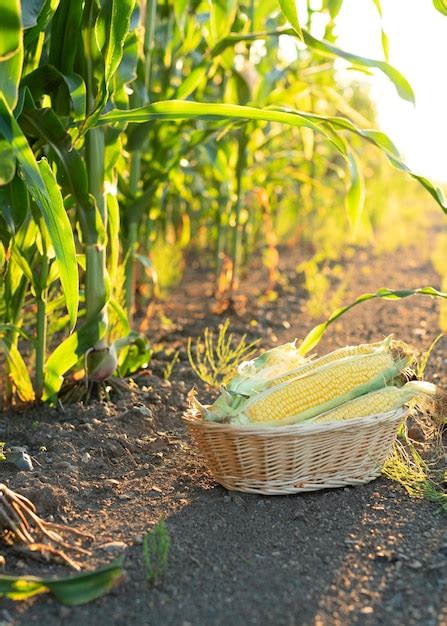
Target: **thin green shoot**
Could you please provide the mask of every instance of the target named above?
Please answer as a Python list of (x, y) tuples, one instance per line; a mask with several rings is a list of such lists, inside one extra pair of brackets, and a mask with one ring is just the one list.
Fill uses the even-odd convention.
[(442, 331), (432, 342), (426, 352), (424, 352), (417, 369), (417, 377), (422, 380), (424, 377), (425, 370), (429, 359), (431, 355), (433, 350), (441, 339), (443, 338), (444, 334)]
[(163, 374), (164, 381), (165, 380), (169, 380), (172, 374), (174, 368), (179, 359), (179, 353), (180, 353), (179, 349), (177, 349), (174, 354), (172, 359), (168, 362), (164, 369)]
[(245, 333), (237, 343), (232, 332), (227, 334), (230, 322), (228, 318), (224, 324), (219, 325), (219, 331), (216, 338), (213, 331), (206, 327), (202, 337), (197, 338), (194, 351), (192, 344), (192, 339), (188, 338), (187, 353), (190, 365), (195, 374), (204, 382), (213, 387), (217, 387), (228, 382), (235, 374), (239, 363), (252, 357), (259, 340), (249, 343)]
[(171, 541), (164, 520), (161, 520), (155, 527), (144, 536), (143, 543), (143, 557), (146, 569), (146, 579), (149, 584), (154, 585), (163, 577), (167, 566)]

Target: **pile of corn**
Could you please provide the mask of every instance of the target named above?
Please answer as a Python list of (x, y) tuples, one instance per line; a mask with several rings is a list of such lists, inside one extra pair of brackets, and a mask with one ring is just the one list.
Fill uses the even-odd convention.
[(268, 351), (255, 359), (241, 364), (238, 373), (221, 393), (213, 405), (206, 407), (193, 400), (204, 419), (237, 424), (252, 424), (268, 426), (289, 425), (303, 422), (328, 423), (383, 413), (408, 405), (421, 407), (435, 402), (438, 392), (436, 386), (428, 382), (410, 379), (415, 377), (412, 367), (415, 362), (415, 354), (406, 344), (389, 337), (380, 342), (340, 348), (319, 358), (307, 359), (301, 356), (294, 343), (288, 343)]

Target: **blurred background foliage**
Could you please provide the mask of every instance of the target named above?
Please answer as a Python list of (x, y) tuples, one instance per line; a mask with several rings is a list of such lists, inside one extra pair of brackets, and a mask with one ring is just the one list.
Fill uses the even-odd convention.
[[(405, 245), (425, 228), (428, 213), (437, 208), (427, 191), (442, 205), (442, 197), (429, 181), (419, 180), (426, 189), (387, 162), (404, 168), (388, 137), (356, 130), (376, 127), (376, 115), (366, 84), (355, 72), (351, 81), (340, 68), (383, 71), (397, 87), (396, 97), (414, 98), (410, 87), (399, 73), (384, 61), (366, 60), (336, 48), (336, 21), (343, 0), (310, 0), (300, 16), (287, 0), (36, 0), (32, 2), (1, 1), (3, 39), (0, 60), (0, 233), (0, 364), (3, 369), (0, 402), (55, 400), (67, 373), (74, 368), (77, 379), (87, 373), (90, 383), (101, 383), (117, 371), (124, 376), (147, 364), (151, 353), (147, 339), (138, 332), (148, 306), (181, 281), (184, 269), (194, 259), (215, 273), (216, 298), (230, 307), (241, 275), (255, 256), (261, 257), (266, 269), (265, 291), (273, 292), (280, 279), (280, 250), (299, 246), (303, 249), (302, 283), (310, 293), (309, 314), (317, 317), (323, 313), (319, 307), (341, 267), (337, 265), (352, 245), (371, 245), (378, 253)], [(199, 105), (195, 112), (186, 105), (194, 102), (226, 105), (217, 112)], [(343, 295), (343, 276), (338, 291), (326, 300), (331, 309)], [(300, 111), (295, 125), (285, 111)], [(406, 228), (389, 230), (398, 221)], [(386, 61), (388, 39), (382, 38)]]

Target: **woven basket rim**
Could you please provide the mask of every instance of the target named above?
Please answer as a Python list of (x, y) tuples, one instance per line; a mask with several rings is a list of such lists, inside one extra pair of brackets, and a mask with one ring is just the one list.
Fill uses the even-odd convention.
[(378, 425), (384, 422), (393, 421), (400, 421), (408, 414), (409, 410), (406, 406), (383, 413), (379, 413), (364, 417), (354, 418), (342, 421), (321, 423), (303, 422), (296, 424), (264, 427), (252, 424), (239, 424), (223, 423), (207, 421), (201, 418), (199, 411), (192, 409), (189, 410), (182, 415), (182, 419), (188, 424), (198, 426), (210, 430), (212, 429), (242, 434), (252, 435), (257, 434), (275, 436), (287, 434), (310, 434), (343, 430), (357, 427), (357, 429), (368, 428), (374, 425)]

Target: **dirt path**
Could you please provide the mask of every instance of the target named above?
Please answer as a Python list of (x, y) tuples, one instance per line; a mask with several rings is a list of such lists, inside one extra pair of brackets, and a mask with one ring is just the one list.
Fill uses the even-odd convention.
[[(268, 497), (231, 493), (216, 485), (191, 445), (180, 420), (187, 391), (195, 381), (183, 356), (168, 384), (159, 377), (163, 364), (154, 362), (152, 376), (141, 377), (144, 393), (109, 406), (70, 407), (65, 414), (44, 407), (7, 418), (0, 427), (9, 444), (26, 445), (36, 461), (34, 473), (17, 472), (5, 464), (1, 466), (4, 481), (33, 498), (41, 513), (96, 533), (93, 556), (88, 565), (107, 562), (116, 554), (125, 552), (126, 579), (106, 597), (83, 607), (67, 609), (46, 596), (18, 604), (0, 601), (0, 624), (86, 626), (98, 625), (219, 626), (270, 625), (274, 626), (391, 625), (447, 626), (447, 520), (432, 503), (409, 499), (401, 487), (382, 478), (364, 486), (285, 497)], [(427, 298), (414, 298), (401, 302), (376, 302), (361, 306), (333, 326), (321, 345), (320, 352), (350, 342), (377, 340), (392, 332), (423, 350), (437, 334), (437, 302)], [(282, 264), (287, 283), (276, 301), (261, 305), (256, 297), (262, 274), (256, 267), (242, 286), (249, 298), (245, 313), (232, 319), (232, 327), (260, 338), (265, 346), (304, 334), (316, 323), (306, 318), (305, 299), (295, 268), (298, 259), (289, 253)], [(353, 280), (345, 299), (382, 286), (406, 288), (440, 283), (428, 260), (416, 248), (376, 258), (362, 251), (349, 263)], [(167, 345), (184, 347), (187, 335), (198, 335), (206, 325), (216, 327), (220, 320), (211, 314), (211, 302), (205, 298), (212, 286), (206, 272), (191, 269), (184, 284), (167, 302), (166, 313), (173, 323), (167, 330), (152, 322), (151, 333)], [(141, 536), (163, 516), (173, 543), (164, 581), (156, 589), (146, 586)], [(67, 569), (20, 560), (5, 552), (6, 572), (67, 573)], [(445, 342), (439, 343), (427, 371), (428, 379), (445, 381)]]

